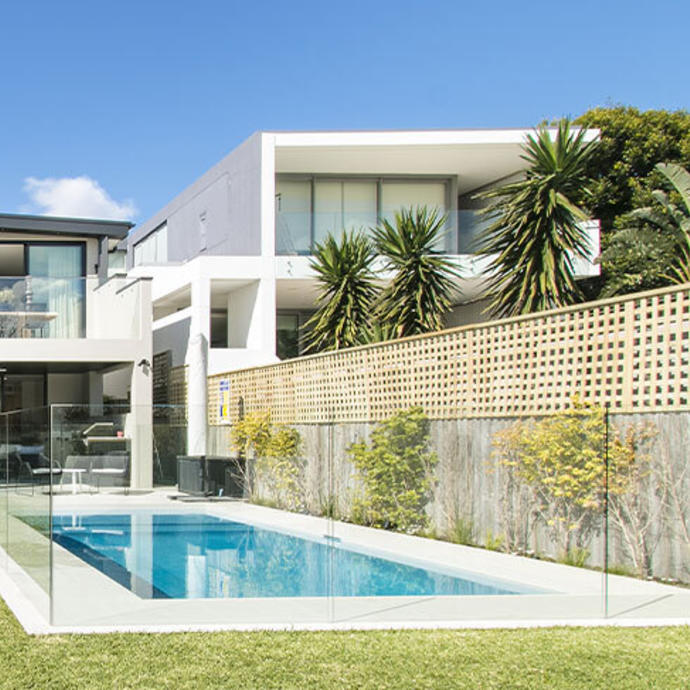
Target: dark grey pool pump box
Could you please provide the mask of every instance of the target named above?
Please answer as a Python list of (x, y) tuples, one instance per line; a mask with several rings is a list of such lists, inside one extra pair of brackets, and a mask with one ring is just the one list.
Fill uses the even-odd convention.
[(202, 496), (223, 496), (231, 498), (244, 498), (244, 460), (240, 458), (201, 455), (199, 456), (178, 456), (178, 488), (180, 492)]

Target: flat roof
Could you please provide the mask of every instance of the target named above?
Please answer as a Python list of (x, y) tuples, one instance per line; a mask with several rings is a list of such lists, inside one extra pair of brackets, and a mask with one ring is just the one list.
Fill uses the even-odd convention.
[(98, 237), (104, 236), (116, 239), (124, 239), (134, 224), (128, 221), (75, 218), (38, 215), (14, 214), (0, 214), (0, 231), (30, 232), (44, 234)]

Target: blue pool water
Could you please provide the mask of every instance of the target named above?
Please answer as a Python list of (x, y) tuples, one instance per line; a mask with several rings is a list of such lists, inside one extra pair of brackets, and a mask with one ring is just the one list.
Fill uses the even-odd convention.
[(56, 542), (138, 595), (147, 598), (207, 598), (441, 595), (493, 595), (522, 593), (519, 589), (509, 589), (475, 578), (460, 577), (343, 548), (338, 541), (302, 538), (255, 526), (202, 514), (170, 514), (136, 513), (101, 515), (56, 515), (53, 519), (53, 537)]

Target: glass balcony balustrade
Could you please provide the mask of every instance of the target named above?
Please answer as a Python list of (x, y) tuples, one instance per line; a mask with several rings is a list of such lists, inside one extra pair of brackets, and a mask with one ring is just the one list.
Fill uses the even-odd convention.
[(114, 277), (101, 284), (96, 276), (84, 277), (45, 277), (27, 275), (0, 277), (0, 339), (82, 339), (86, 338), (123, 339), (140, 337), (142, 305), (141, 284), (136, 278)]
[(80, 338), (85, 336), (86, 279), (81, 277), (56, 278), (52, 277), (23, 276), (21, 277), (0, 277), (0, 338)]
[[(331, 213), (286, 212), (276, 211), (276, 255), (311, 255), (315, 245), (324, 241), (329, 234), (339, 236), (342, 230), (360, 230), (369, 236), (377, 222), (376, 218), (366, 214), (332, 212)], [(448, 254), (467, 254), (474, 253), (474, 245), (477, 236), (487, 222), (475, 210), (454, 210), (446, 214), (445, 232), (437, 244), (437, 249)], [(391, 211), (383, 216), (392, 223), (395, 213)]]

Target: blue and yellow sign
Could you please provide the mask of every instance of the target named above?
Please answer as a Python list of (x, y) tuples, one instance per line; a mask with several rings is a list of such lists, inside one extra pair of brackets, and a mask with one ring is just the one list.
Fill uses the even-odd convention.
[(221, 379), (219, 382), (219, 421), (222, 423), (230, 423), (230, 383), (229, 379)]

